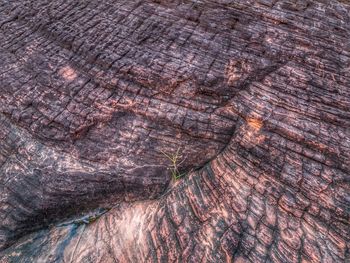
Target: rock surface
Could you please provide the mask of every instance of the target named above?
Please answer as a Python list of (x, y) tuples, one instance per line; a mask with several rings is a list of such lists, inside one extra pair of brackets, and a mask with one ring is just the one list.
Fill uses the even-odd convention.
[[(289, 262), (350, 262), (350, 5), (349, 1), (313, 0), (239, 0), (235, 1), (187, 0), (104, 1), (24, 0), (12, 1), (0, 0), (0, 262)], [(172, 181), (168, 170), (169, 162), (164, 153), (171, 155), (178, 150), (181, 154), (181, 171), (187, 175), (176, 182)]]

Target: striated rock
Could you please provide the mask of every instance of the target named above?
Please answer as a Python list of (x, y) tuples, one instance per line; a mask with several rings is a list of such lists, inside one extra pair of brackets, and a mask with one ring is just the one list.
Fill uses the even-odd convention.
[[(0, 262), (272, 262), (345, 262), (349, 261), (350, 209), (350, 4), (346, 1), (307, 0), (169, 1), (165, 0), (121, 1), (0, 0)], [(168, 154), (181, 153), (180, 172), (187, 174), (175, 182), (170, 179)]]

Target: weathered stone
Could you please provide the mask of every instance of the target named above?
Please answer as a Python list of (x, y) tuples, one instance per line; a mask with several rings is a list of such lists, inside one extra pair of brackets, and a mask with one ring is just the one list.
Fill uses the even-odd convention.
[[(166, 0), (126, 1), (0, 0), (0, 262), (290, 262), (345, 262), (349, 259), (350, 211), (350, 54), (350, 6), (347, 1), (307, 0), (170, 1)], [(168, 170), (169, 160), (164, 154), (173, 154), (177, 151), (181, 154), (180, 172), (187, 174), (180, 180), (173, 182)]]

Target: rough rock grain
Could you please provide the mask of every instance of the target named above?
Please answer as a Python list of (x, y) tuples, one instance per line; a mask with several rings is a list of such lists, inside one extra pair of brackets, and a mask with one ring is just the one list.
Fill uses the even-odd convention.
[[(0, 0), (0, 262), (270, 262), (349, 262), (350, 253), (350, 3), (346, 1), (314, 0), (238, 0), (234, 1), (190, 0), (103, 1), (23, 0), (14, 1)], [(179, 149), (182, 156), (181, 172), (188, 174), (182, 179), (172, 183), (168, 169), (169, 161), (162, 152), (173, 153)]]

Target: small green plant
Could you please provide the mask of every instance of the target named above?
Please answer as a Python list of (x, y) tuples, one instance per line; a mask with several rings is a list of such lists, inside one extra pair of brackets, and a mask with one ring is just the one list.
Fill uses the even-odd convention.
[(179, 168), (179, 167), (184, 161), (185, 160), (180, 153), (180, 146), (176, 151), (175, 153), (171, 154), (166, 153), (162, 151), (161, 151), (163, 155), (169, 159), (171, 163), (168, 168), (170, 170), (172, 177), (173, 180), (175, 181), (179, 179), (185, 175), (185, 173), (180, 173)]

